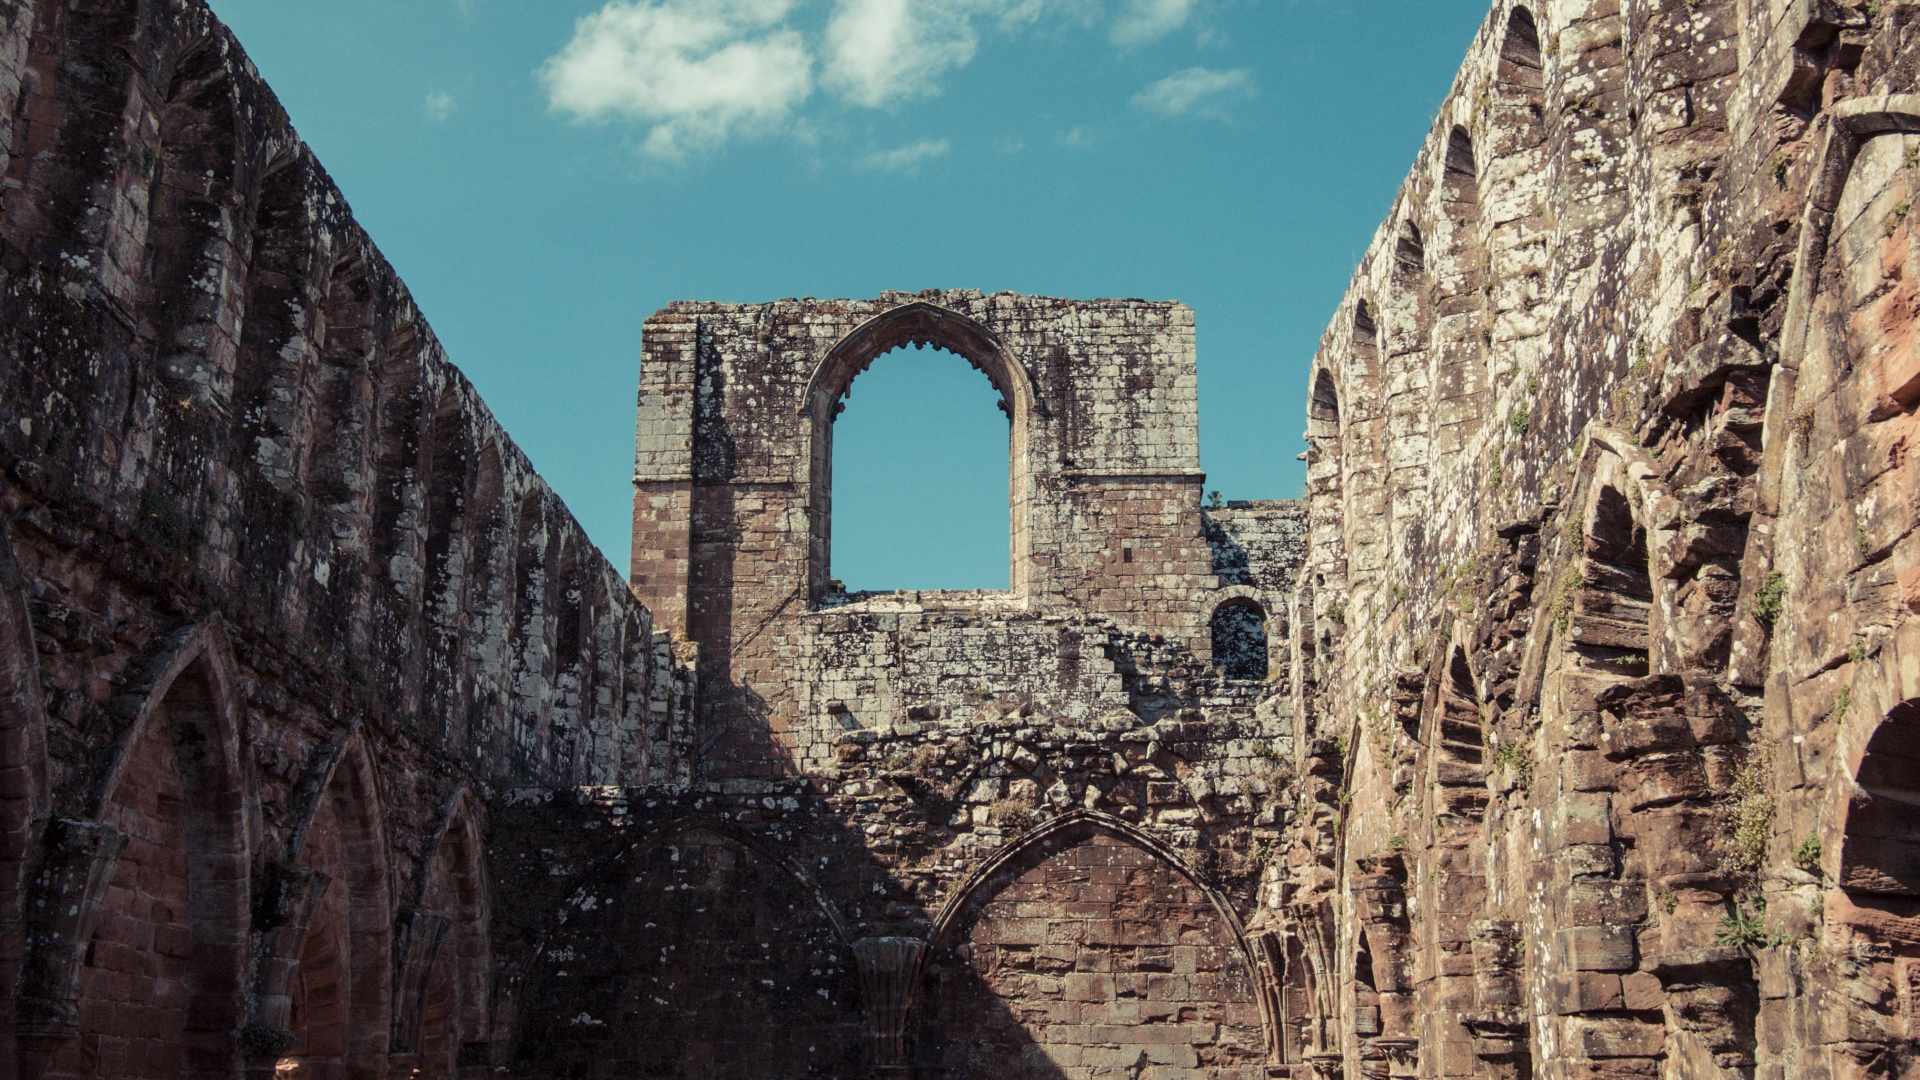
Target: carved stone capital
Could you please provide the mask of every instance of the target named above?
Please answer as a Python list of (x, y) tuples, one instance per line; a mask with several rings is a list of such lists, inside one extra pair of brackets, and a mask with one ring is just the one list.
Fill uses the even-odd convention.
[(868, 1037), (872, 1052), (872, 1076), (879, 1080), (894, 1080), (911, 1076), (907, 1052), (906, 1033), (917, 986), (921, 960), (927, 948), (926, 942), (918, 938), (880, 937), (863, 939), (854, 943), (853, 949), (867, 1004)]

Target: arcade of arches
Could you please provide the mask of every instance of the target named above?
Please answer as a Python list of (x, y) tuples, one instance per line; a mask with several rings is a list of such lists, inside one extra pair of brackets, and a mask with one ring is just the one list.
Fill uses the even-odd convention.
[[(1497, 0), (1278, 426), (1304, 407), (1306, 486), (1300, 501), (1209, 500), (1200, 463), (1196, 313), (1182, 304), (937, 290), (844, 300), (671, 304), (644, 323), (629, 576), (609, 565), (463, 377), (229, 32), (200, 0), (0, 0), (0, 1063), (25, 1080), (486, 1078), (1344, 1080), (1909, 1080), (1920, 1073), (1920, 508), (1916, 485), (1920, 7), (1858, 0)], [(856, 375), (907, 344), (951, 351), (987, 377), (1007, 421), (1007, 589), (850, 594), (832, 584), (833, 419)]]

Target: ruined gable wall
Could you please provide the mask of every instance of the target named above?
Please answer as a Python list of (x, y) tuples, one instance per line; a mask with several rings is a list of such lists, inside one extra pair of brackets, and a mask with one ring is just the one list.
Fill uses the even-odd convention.
[(203, 1075), (279, 1065), (377, 1075), (394, 1066), (436, 1077), (490, 1059), (496, 998), (483, 829), (499, 785), (642, 782), (674, 775), (667, 735), (673, 688), (648, 615), (446, 357), (421, 315), (226, 29), (200, 3), (21, 3), (0, 9), (0, 502), (5, 508), (6, 702), (0, 722), (0, 1061), (28, 1076)]
[[(682, 630), (700, 650), (700, 714), (711, 724), (741, 728), (714, 749), (706, 765), (744, 776), (818, 767), (841, 728), (835, 717), (876, 710), (864, 726), (886, 725), (910, 708), (973, 708), (966, 694), (1026, 692), (1043, 701), (1056, 681), (1081, 716), (1113, 690), (1078, 691), (1079, 651), (1022, 629), (1036, 619), (1100, 616), (1127, 630), (1166, 635), (1206, 662), (1208, 594), (1218, 588), (1201, 518), (1192, 314), (1180, 305), (1124, 301), (1074, 301), (961, 292), (888, 295), (877, 301), (786, 301), (764, 305), (677, 304), (649, 320), (645, 334), (636, 476), (635, 589)], [(989, 373), (1009, 414), (1013, 512), (1011, 594), (847, 601), (830, 591), (831, 415), (859, 372), (892, 347), (918, 342), (952, 348)], [(995, 641), (942, 640), (931, 611), (1007, 624)]]
[(1906, 4), (1660, 2), (1495, 4), (1408, 180), (1322, 342), (1309, 387), (1309, 552), (1294, 603), (1302, 802), (1278, 896), (1284, 952), (1303, 958), (1282, 980), (1296, 1059), (1327, 1074), (1668, 1076), (1901, 1075), (1915, 1060), (1913, 854), (1907, 782), (1886, 779), (1912, 757), (1903, 545), (1914, 523), (1905, 480), (1908, 193), (1916, 9)]

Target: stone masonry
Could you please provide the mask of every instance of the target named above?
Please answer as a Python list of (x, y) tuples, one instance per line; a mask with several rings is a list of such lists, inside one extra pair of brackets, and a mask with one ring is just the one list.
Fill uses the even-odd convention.
[[(51, 1078), (792, 1078), (1875, 1080), (1920, 1079), (1920, 530), (1910, 445), (1920, 404), (1920, 263), (1911, 214), (1920, 168), (1920, 5), (1902, 0), (1498, 0), (1314, 359), (1306, 391), (1307, 491), (1300, 502), (1210, 502), (1200, 467), (1194, 313), (1178, 304), (937, 291), (855, 300), (672, 304), (644, 326), (630, 582), (622, 582), (479, 401), (226, 29), (196, 0), (0, 0), (0, 1077)], [(848, 595), (832, 575), (833, 422), (859, 374), (897, 348), (932, 345), (962, 355), (994, 382), (1009, 423), (1009, 590)]]

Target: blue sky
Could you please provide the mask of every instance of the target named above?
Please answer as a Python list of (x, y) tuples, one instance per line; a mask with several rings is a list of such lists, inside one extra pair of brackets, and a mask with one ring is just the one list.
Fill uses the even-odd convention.
[[(1297, 496), (1306, 371), (1322, 329), (1418, 148), (1488, 5), (1486, 0), (332, 0), (213, 0), (416, 298), (454, 358), (616, 566), (626, 565), (634, 395), (642, 319), (674, 299), (749, 301), (955, 287), (1065, 296), (1181, 299), (1198, 313), (1203, 467), (1228, 499)], [(931, 350), (888, 358), (860, 379), (837, 435), (835, 573), (854, 588), (1005, 586), (1005, 426), (982, 376)]]

